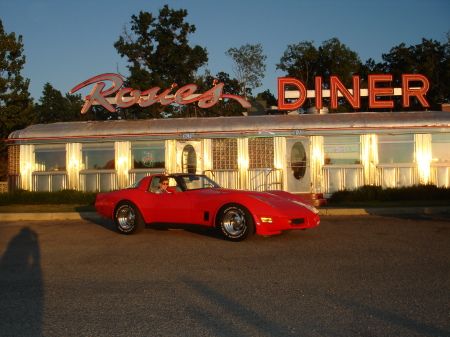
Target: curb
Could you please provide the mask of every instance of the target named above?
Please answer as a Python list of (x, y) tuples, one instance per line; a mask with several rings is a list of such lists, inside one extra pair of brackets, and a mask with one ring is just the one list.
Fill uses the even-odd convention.
[[(435, 215), (450, 215), (450, 207), (444, 206), (439, 206), (437, 207), (417, 207), (373, 208), (348, 208), (344, 209), (338, 208), (319, 208), (319, 216), (333, 216), (370, 215)], [(104, 218), (95, 212), (58, 212), (56, 213), (0, 213), (1, 222), (6, 221), (40, 221), (63, 220), (84, 220), (99, 219)]]
[(345, 209), (335, 208), (331, 208), (319, 209), (319, 215), (323, 216), (332, 215), (399, 215), (446, 215), (450, 214), (450, 207), (444, 206), (421, 206), (417, 207), (403, 207), (381, 208), (349, 208)]

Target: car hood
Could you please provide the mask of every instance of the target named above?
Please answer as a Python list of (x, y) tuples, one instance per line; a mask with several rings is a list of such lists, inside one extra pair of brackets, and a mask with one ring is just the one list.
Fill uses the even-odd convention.
[(206, 190), (199, 190), (206, 194), (214, 194), (219, 193), (223, 194), (236, 195), (241, 197), (244, 196), (256, 199), (274, 208), (283, 213), (289, 213), (293, 211), (293, 206), (303, 207), (316, 214), (318, 213), (318, 210), (314, 207), (308, 204), (300, 198), (288, 192), (280, 191), (273, 191), (261, 192), (241, 190), (221, 189), (210, 189)]

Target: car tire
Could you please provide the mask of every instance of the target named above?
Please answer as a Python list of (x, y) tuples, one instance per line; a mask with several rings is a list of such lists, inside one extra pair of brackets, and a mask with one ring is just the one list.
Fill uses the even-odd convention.
[(145, 223), (141, 214), (139, 210), (135, 204), (129, 201), (121, 201), (117, 206), (114, 213), (114, 218), (117, 228), (120, 233), (129, 235), (138, 233), (145, 227)]
[(216, 222), (216, 226), (220, 231), (225, 238), (232, 241), (241, 241), (251, 236), (255, 233), (255, 227), (252, 215), (250, 213), (246, 208), (239, 204), (227, 204), (221, 208), (217, 215)]

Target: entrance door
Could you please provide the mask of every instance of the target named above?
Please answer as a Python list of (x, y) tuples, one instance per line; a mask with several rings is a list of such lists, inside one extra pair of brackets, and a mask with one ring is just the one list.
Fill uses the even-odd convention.
[(176, 172), (181, 173), (191, 173), (195, 174), (201, 172), (202, 172), (203, 166), (201, 161), (202, 145), (201, 141), (178, 141), (177, 144), (177, 163)]
[(190, 173), (195, 174), (197, 170), (197, 157), (196, 152), (193, 146), (191, 145), (186, 145), (183, 150), (182, 155), (182, 173)]
[(286, 174), (287, 178), (287, 190), (290, 192), (294, 192), (309, 193), (311, 190), (310, 159), (310, 144), (309, 138), (303, 137), (299, 137), (297, 138), (287, 138), (286, 141), (287, 169)]

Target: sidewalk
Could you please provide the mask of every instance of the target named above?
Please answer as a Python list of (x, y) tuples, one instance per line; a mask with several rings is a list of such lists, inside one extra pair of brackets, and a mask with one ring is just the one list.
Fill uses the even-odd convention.
[[(361, 215), (442, 215), (450, 216), (450, 206), (441, 206), (425, 207), (397, 207), (375, 208), (318, 208), (320, 216), (325, 216), (338, 215), (342, 216)], [(0, 222), (5, 221), (40, 221), (63, 220), (80, 220), (98, 219), (103, 218), (95, 212), (57, 212), (53, 213), (0, 213)]]

